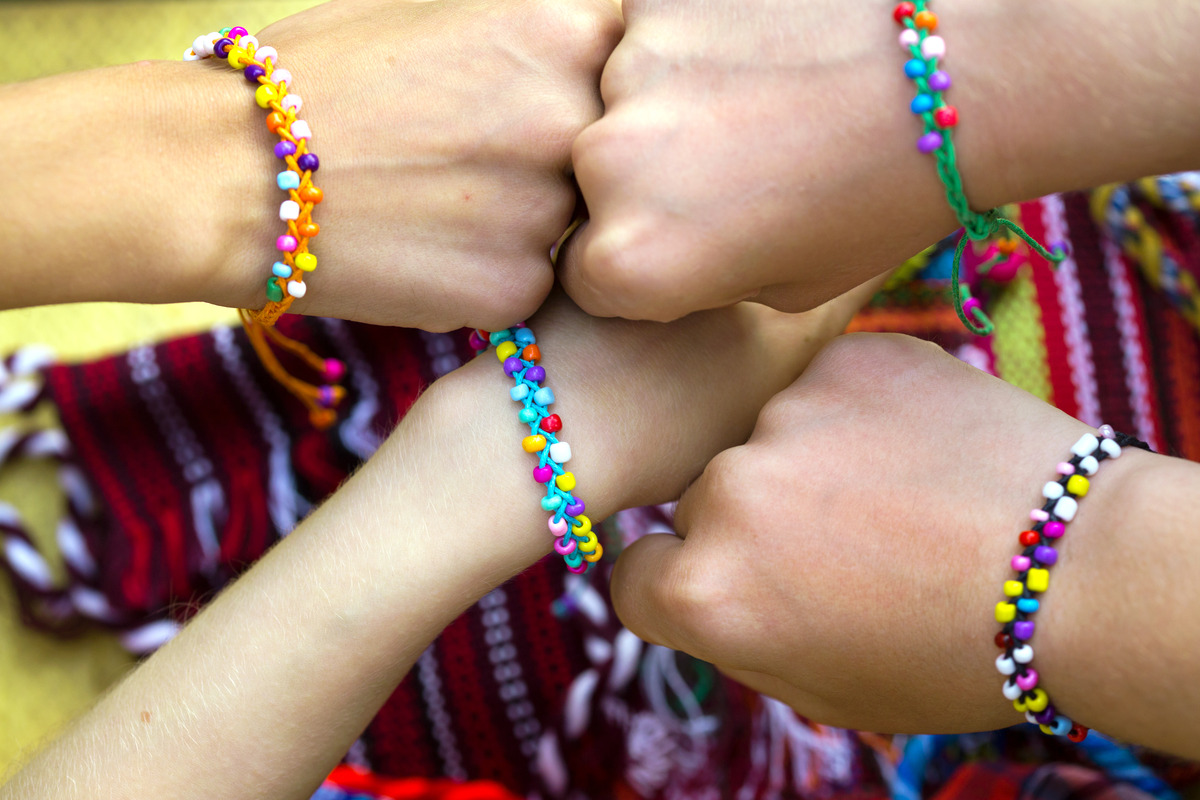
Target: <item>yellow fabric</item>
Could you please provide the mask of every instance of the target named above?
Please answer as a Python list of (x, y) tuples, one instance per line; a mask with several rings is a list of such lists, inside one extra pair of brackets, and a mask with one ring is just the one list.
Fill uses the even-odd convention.
[[(31, 79), (57, 73), (147, 59), (178, 59), (197, 35), (239, 23), (253, 31), (289, 14), (317, 4), (316, 0), (290, 0), (94, 2), (39, 2), (0, 2), (0, 28), (6, 41), (0, 49), (0, 83)], [(18, 620), (10, 583), (0, 578), (0, 776), (15, 763), (22, 754), (88, 706), (132, 665), (113, 637), (96, 633), (68, 643), (24, 629)], [(50, 345), (65, 360), (91, 359), (139, 344), (206, 329), (217, 323), (236, 324), (236, 311), (195, 304), (157, 307), (110, 304), (87, 304), (0, 312), (0, 357), (30, 342)], [(0, 499), (15, 505), (24, 516), (35, 538), (52, 551), (54, 524), (62, 512), (62, 500), (50, 464), (29, 464), (0, 472)], [(16, 423), (44, 426), (54, 422), (48, 409), (41, 409), (32, 421), (0, 416), (0, 429)]]

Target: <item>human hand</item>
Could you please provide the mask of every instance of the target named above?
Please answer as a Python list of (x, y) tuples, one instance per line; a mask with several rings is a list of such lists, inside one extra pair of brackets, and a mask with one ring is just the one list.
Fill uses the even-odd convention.
[[(507, 326), (535, 312), (554, 282), (548, 251), (571, 220), (576, 194), (568, 173), (573, 136), (599, 115), (598, 73), (622, 31), (618, 8), (612, 0), (441, 0), (345, 0), (304, 11), (266, 28), (256, 38), (280, 51), (280, 64), (292, 72), (314, 134), (313, 149), (323, 159), (315, 181), (327, 195), (314, 217), (323, 228), (313, 247), (320, 265), (307, 279), (309, 293), (291, 307), (293, 311), (435, 330)], [(216, 302), (260, 308), (267, 267), (276, 256), (272, 249), (278, 193), (262, 176), (274, 163), (268, 143), (250, 133), (262, 129), (260, 114), (243, 86), (221, 74), (247, 112), (221, 141), (256, 140), (240, 150), (254, 161), (243, 169), (259, 187), (234, 208), (239, 243), (224, 268), (230, 291)]]
[[(889, 7), (832, 0), (764, 0), (749, 6), (741, 0), (626, 0), (626, 32), (601, 77), (605, 116), (582, 132), (573, 150), (577, 177), (592, 217), (560, 275), (569, 294), (589, 313), (661, 320), (749, 298), (793, 312), (813, 306), (899, 263), (957, 227), (932, 161), (914, 148), (921, 128), (907, 108), (915, 88), (902, 72), (904, 60)], [(1019, 15), (991, 4), (969, 0), (936, 11), (949, 54), (944, 62), (956, 84), (945, 97), (961, 111), (955, 141), (967, 198), (979, 210), (1044, 194), (1200, 165), (1194, 129), (1200, 121), (1180, 60), (1200, 69), (1193, 39), (1200, 28), (1200, 9), (1157, 0), (1132, 55), (1121, 37), (1122, 3), (1063, 0), (1022, 9)]]
[[(796, 383), (767, 404), (748, 443), (718, 455), (680, 501), (675, 522), (680, 537), (654, 534), (625, 550), (613, 575), (613, 599), (622, 621), (643, 638), (708, 659), (732, 676), (825, 724), (889, 732), (943, 732), (991, 729), (1022, 721), (1001, 696), (992, 615), (1030, 509), (1041, 504), (1038, 488), (1087, 426), (1013, 387), (957, 361), (933, 346), (907, 337), (868, 334), (839, 337), (820, 354)], [(1164, 465), (1198, 471), (1185, 462), (1128, 450), (1118, 461), (1106, 462), (1063, 540), (1034, 641), (1038, 671), (1054, 702), (1081, 723), (1144, 741), (1181, 750), (1196, 738), (1190, 722), (1170, 723), (1162, 672), (1184, 682), (1195, 647), (1182, 641), (1195, 626), (1196, 593), (1187, 574), (1172, 576), (1171, 561), (1186, 561), (1195, 520), (1179, 519), (1180, 533), (1150, 533), (1149, 527), (1170, 505), (1146, 487), (1173, 486), (1163, 494), (1178, 495), (1181, 477), (1149, 476)]]

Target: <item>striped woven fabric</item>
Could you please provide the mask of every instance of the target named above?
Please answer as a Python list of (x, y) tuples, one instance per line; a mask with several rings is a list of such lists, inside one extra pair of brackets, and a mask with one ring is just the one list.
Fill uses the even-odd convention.
[[(0, 507), (4, 557), (29, 623), (66, 635), (93, 625), (117, 631), (132, 652), (147, 653), (168, 639), (205, 600), (258, 557), (372, 452), (426, 384), (469, 358), (464, 337), (289, 317), (284, 332), (344, 360), (350, 369), (346, 414), (335, 430), (313, 432), (302, 411), (263, 373), (241, 332), (223, 328), (86, 364), (0, 371), (0, 402), (26, 409), (46, 395), (57, 407), (64, 435), (0, 440), (0, 461), (50, 457), (72, 502), (58, 535), (69, 578), (59, 584), (17, 517)], [(810, 724), (783, 706), (722, 679), (709, 665), (635, 639), (613, 616), (602, 568), (588, 578), (572, 576), (548, 559), (489, 595), (448, 628), (423, 656), (346, 759), (354, 767), (397, 777), (492, 781), (519, 795), (598, 798), (793, 797), (881, 798), (899, 792), (901, 742)], [(986, 300), (998, 332), (980, 340), (963, 331), (946, 299), (949, 242), (933, 247), (900, 271), (905, 275), (854, 320), (853, 329), (903, 332), (936, 341), (964, 360), (998, 375), (1089, 423), (1108, 422), (1170, 453), (1200, 460), (1200, 340), (1196, 326), (1200, 248), (1195, 193), (1185, 176), (1037, 200), (1011, 210), (1035, 238), (1071, 242), (1073, 254), (1056, 272), (1034, 257), (1005, 285), (976, 280), (972, 291)], [(962, 738), (916, 779), (945, 797), (1098, 797), (1094, 781), (1114, 781), (1100, 770), (1080, 780), (1050, 780), (1032, 767), (1088, 763), (1088, 757), (1070, 745), (1014, 731)], [(665, 508), (625, 511), (601, 528), (608, 561), (638, 535), (672, 529)], [(1154, 762), (1177, 785), (1194, 781), (1197, 773), (1186, 764)], [(991, 757), (995, 769), (960, 773), (966, 757)], [(1130, 785), (1112, 797), (1151, 796)]]

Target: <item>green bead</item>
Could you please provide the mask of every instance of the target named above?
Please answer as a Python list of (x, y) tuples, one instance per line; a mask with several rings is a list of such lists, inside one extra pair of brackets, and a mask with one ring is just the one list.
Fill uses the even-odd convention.
[(220, 33), (222, 37), (227, 37), (229, 33), (232, 29), (232, 27), (221, 28)]
[(282, 301), (284, 295), (282, 287), (279, 286), (277, 281), (272, 279), (267, 282), (266, 293), (268, 301), (273, 302), (278, 302)]
[(577, 567), (582, 563), (583, 557), (581, 553), (577, 549), (563, 557), (566, 563), (569, 567)]
[(513, 338), (511, 331), (506, 329), (506, 330), (497, 331), (490, 333), (489, 340), (494, 347)]
[(543, 497), (541, 501), (542, 508), (548, 512), (556, 510), (562, 503), (562, 499), (556, 495)]
[(526, 408), (520, 411), (518, 415), (519, 421), (526, 424), (530, 424), (537, 420), (538, 417), (537, 413), (534, 409)]

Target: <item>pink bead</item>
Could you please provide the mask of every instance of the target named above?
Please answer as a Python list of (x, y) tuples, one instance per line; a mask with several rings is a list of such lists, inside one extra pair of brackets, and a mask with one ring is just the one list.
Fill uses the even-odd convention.
[(567, 565), (568, 570), (573, 573), (577, 574), (581, 574), (585, 572), (589, 566), (589, 562), (584, 561), (579, 564), (580, 565), (574, 566)]
[(919, 38), (919, 33), (914, 29), (910, 28), (906, 28), (899, 34), (899, 42), (901, 47), (905, 48), (909, 48), (918, 44)]
[(567, 533), (568, 529), (568, 522), (564, 519), (551, 517), (548, 522), (548, 526), (551, 533), (556, 537), (560, 537)]
[(1012, 557), (1011, 565), (1014, 570), (1018, 572), (1023, 572), (1027, 570), (1031, 567), (1031, 558), (1021, 555), (1017, 555)]
[(982, 304), (976, 297), (969, 297), (962, 303), (963, 312), (964, 316), (969, 320), (974, 323), (978, 322), (975, 317), (975, 311), (982, 309)]
[(1041, 509), (1033, 509), (1030, 513), (1030, 519), (1036, 522), (1049, 520), (1048, 512)]
[(546, 483), (554, 477), (554, 472), (552, 468), (548, 466), (539, 466), (534, 468), (533, 472), (533, 476), (536, 482), (541, 483)]
[(556, 539), (554, 546), (554, 550), (560, 555), (568, 555), (576, 550), (577, 545), (575, 540), (564, 537), (560, 539)]
[(282, 252), (292, 252), (296, 250), (298, 246), (298, 242), (297, 239), (289, 234), (286, 234), (278, 237), (276, 247)]
[(1025, 691), (1029, 691), (1037, 686), (1039, 678), (1037, 671), (1030, 667), (1025, 674), (1016, 676), (1016, 682), (1019, 688)]
[(986, 275), (986, 279), (996, 283), (1008, 283), (1014, 280), (1017, 276), (1022, 262), (1011, 256), (1007, 259), (996, 263), (989, 269)]
[(1058, 473), (1061, 475), (1073, 475), (1075, 472), (1075, 467), (1068, 462), (1059, 462), (1056, 468)]
[(1107, 439), (1114, 439), (1116, 434), (1114, 429), (1109, 425), (1105, 424), (1099, 427), (1099, 432), (1101, 437)]
[(345, 365), (338, 359), (329, 358), (324, 361), (324, 371), (326, 379), (332, 382), (338, 382), (345, 374)]
[(1046, 523), (1043, 527), (1042, 532), (1045, 537), (1054, 539), (1059, 538), (1065, 533), (1065, 527), (1064, 523), (1057, 521), (1052, 521)]
[(232, 27), (227, 35), (227, 37), (235, 40), (240, 36), (245, 36), (249, 35), (247, 29), (241, 26)]
[(479, 351), (487, 349), (488, 345), (483, 339), (481, 339), (476, 331), (472, 331), (469, 336), (469, 346), (474, 350)]
[(926, 59), (939, 58), (944, 56), (946, 52), (946, 47), (944, 39), (939, 36), (934, 35), (932, 36), (927, 36), (921, 45), (921, 50), (922, 56)]

